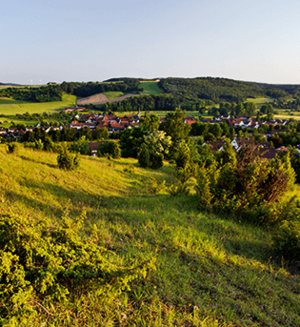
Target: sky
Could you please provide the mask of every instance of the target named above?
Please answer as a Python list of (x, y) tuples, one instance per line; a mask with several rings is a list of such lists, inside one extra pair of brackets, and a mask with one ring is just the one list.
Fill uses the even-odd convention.
[(1, 0), (0, 25), (0, 82), (5, 83), (36, 84), (44, 84), (48, 82), (79, 81), (101, 81), (115, 77), (136, 77), (149, 78), (174, 77), (197, 77), (202, 76), (223, 77), (238, 80), (282, 84), (300, 84), (300, 63), (299, 20), (300, 0), (153, 0), (149, 1), (131, 0)]

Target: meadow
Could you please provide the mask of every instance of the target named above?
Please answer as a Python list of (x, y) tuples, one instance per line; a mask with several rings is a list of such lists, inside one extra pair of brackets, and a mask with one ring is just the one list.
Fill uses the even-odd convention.
[(10, 98), (0, 98), (0, 114), (12, 116), (12, 115), (21, 114), (28, 112), (31, 114), (34, 113), (38, 113), (49, 112), (63, 109), (67, 107), (76, 105), (76, 96), (67, 94), (63, 94), (62, 101), (35, 103), (20, 101), (15, 100)]
[(141, 81), (139, 85), (143, 90), (143, 94), (152, 95), (160, 94), (164, 92), (163, 91), (162, 89), (158, 87), (158, 82), (154, 81)]
[(109, 92), (105, 92), (102, 94), (106, 95), (109, 100), (112, 100), (122, 96), (125, 95), (123, 92), (111, 91)]
[[(174, 183), (174, 166), (167, 163), (158, 171), (140, 168), (135, 159), (109, 160), (105, 158), (82, 157), (80, 169), (70, 172), (57, 169), (56, 154), (21, 148), (17, 154), (6, 154), (5, 145), (0, 145), (0, 215), (14, 214), (24, 217), (32, 222), (47, 221), (54, 226), (61, 223), (61, 218), (67, 211), (71, 220), (86, 212), (82, 234), (89, 234), (93, 224), (98, 228), (98, 244), (119, 255), (121, 265), (131, 262), (138, 262), (151, 258), (155, 258), (155, 270), (148, 271), (147, 277), (130, 283), (132, 287), (106, 302), (100, 298), (96, 299), (91, 295), (83, 300), (74, 296), (71, 302), (43, 302), (36, 306), (39, 313), (27, 323), (36, 326), (235, 326), (300, 326), (300, 277), (287, 269), (287, 262), (275, 260), (272, 250), (271, 230), (247, 224), (232, 216), (221, 216), (199, 211), (196, 193), (186, 196), (171, 196), (167, 188)], [(165, 181), (166, 188), (155, 194), (151, 178), (155, 178), (159, 184)]]

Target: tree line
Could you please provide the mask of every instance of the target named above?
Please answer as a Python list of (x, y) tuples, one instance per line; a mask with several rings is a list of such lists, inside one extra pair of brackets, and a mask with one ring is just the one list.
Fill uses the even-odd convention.
[(48, 86), (36, 87), (11, 87), (0, 90), (0, 97), (12, 97), (16, 100), (32, 102), (42, 102), (61, 101), (63, 93), (59, 85), (46, 85)]

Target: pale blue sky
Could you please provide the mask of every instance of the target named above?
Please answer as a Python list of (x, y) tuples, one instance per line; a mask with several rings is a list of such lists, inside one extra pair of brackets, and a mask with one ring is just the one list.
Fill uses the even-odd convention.
[(210, 76), (231, 78), (239, 80), (271, 83), (300, 84), (300, 44), (299, 40), (300, 22), (300, 0), (294, 0), (154, 0), (148, 1), (122, 0), (1, 0), (0, 27), (0, 82), (9, 82), (29, 84), (46, 83), (50, 81), (100, 81), (113, 77), (141, 77), (148, 78), (173, 76), (182, 77)]

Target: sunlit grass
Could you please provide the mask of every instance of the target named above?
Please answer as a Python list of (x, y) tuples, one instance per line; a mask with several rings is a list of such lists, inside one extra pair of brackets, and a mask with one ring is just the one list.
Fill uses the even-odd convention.
[(123, 92), (113, 91), (109, 92), (103, 92), (103, 94), (107, 96), (110, 100), (123, 96), (124, 94)]
[[(124, 292), (107, 304), (91, 299), (83, 303), (68, 306), (42, 303), (51, 315), (41, 308), (40, 317), (31, 324), (39, 326), (47, 320), (57, 326), (237, 326), (300, 326), (299, 276), (289, 274), (285, 267), (279, 267), (273, 262), (272, 253), (271, 231), (244, 223), (233, 217), (212, 215), (198, 210), (196, 195), (171, 197), (166, 190), (154, 195), (149, 192), (150, 177), (156, 177), (161, 183), (164, 179), (168, 188), (174, 181), (173, 166), (167, 164), (158, 171), (139, 168), (136, 159), (109, 160), (102, 158), (83, 157), (78, 171), (67, 172), (57, 169), (56, 154), (20, 148), (17, 154), (6, 154), (4, 145), (0, 145), (0, 214), (6, 214), (10, 212), (35, 220), (50, 220), (56, 225), (67, 207), (72, 218), (86, 211), (85, 231), (95, 224), (100, 232), (99, 244), (121, 255), (121, 264), (141, 258), (156, 257), (156, 271), (150, 271), (146, 280), (133, 283), (130, 291)], [(129, 165), (135, 166), (132, 174), (123, 170)]]
[(9, 115), (22, 114), (28, 112), (31, 114), (36, 113), (49, 112), (63, 109), (69, 106), (76, 106), (76, 96), (68, 94), (64, 94), (61, 101), (48, 102), (38, 103), (25, 102), (21, 101), (17, 101), (13, 99), (4, 98), (0, 98), (0, 114)]
[(150, 95), (154, 95), (163, 93), (163, 90), (158, 86), (158, 82), (154, 81), (141, 81), (139, 85), (144, 91), (143, 93), (146, 94)]

